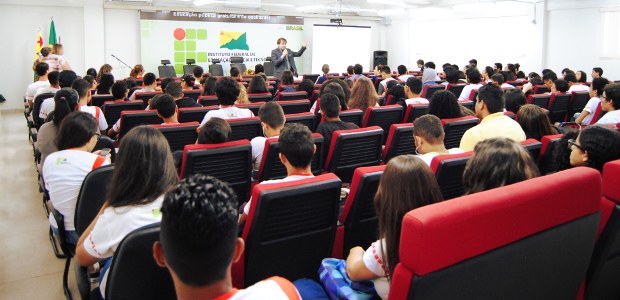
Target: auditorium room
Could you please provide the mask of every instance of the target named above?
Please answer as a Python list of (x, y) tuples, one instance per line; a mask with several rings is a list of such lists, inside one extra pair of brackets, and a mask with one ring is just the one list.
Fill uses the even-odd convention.
[(620, 0), (173, 0), (0, 0), (0, 57), (4, 57), (0, 83), (0, 299), (352, 299), (367, 300), (499, 299), (620, 300)]

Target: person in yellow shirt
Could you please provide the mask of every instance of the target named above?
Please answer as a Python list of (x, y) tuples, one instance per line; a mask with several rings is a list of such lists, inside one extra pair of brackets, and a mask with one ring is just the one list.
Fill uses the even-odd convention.
[(527, 137), (520, 125), (509, 117), (504, 115), (504, 102), (502, 96), (503, 92), (500, 88), (491, 84), (481, 87), (478, 91), (478, 95), (475, 101), (475, 110), (477, 117), (481, 119), (480, 123), (466, 131), (461, 140), (459, 148), (465, 151), (469, 151), (473, 150), (476, 144), (483, 140), (495, 137), (506, 137), (518, 142), (524, 141)]

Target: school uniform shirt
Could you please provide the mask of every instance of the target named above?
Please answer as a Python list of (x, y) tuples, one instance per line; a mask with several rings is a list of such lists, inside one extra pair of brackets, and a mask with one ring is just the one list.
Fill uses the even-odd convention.
[[(109, 164), (109, 162), (99, 155), (84, 151), (72, 149), (68, 149), (49, 154), (43, 164), (42, 171), (46, 189), (48, 190), (53, 207), (64, 216), (64, 221), (65, 229), (71, 231), (75, 230), (74, 221), (74, 216), (77, 198), (83, 181), (87, 174), (94, 169), (100, 166)], [(56, 228), (58, 227), (51, 213), (49, 219), (50, 224)]]
[(104, 115), (100, 108), (96, 106), (89, 106), (83, 105), (85, 106), (79, 106), (79, 111), (88, 113), (90, 114), (97, 119), (99, 127), (101, 131), (107, 130), (108, 126), (107, 120), (106, 120)]
[[(314, 175), (310, 174), (308, 175), (293, 175), (285, 177), (286, 178), (271, 180), (267, 180), (260, 183), (258, 185), (271, 184), (300, 180), (314, 177)], [(243, 210), (244, 214), (248, 215), (249, 213), (252, 199), (250, 197), (250, 199), (244, 207)]]
[(218, 110), (214, 110), (207, 112), (201, 123), (202, 127), (209, 119), (213, 117), (217, 117), (223, 119), (229, 119), (242, 118), (255, 117), (251, 110), (239, 108), (234, 106), (229, 106), (231, 107), (221, 108), (221, 106)]
[(567, 93), (577, 92), (581, 92), (586, 91), (584, 92), (589, 92), (589, 87), (585, 85), (579, 84), (574, 84), (568, 89)]
[(595, 113), (601, 101), (602, 100), (598, 97), (592, 97), (587, 103), (584, 108), (583, 111), (585, 111), (589, 113), (582, 121), (582, 125), (590, 125), (593, 119)]
[(412, 77), (412, 75), (403, 74), (405, 75), (401, 75), (397, 78), (401, 81), (405, 82), (409, 79), (408, 78)]
[(288, 280), (284, 278), (276, 276), (274, 276), (261, 281), (245, 289), (239, 290), (235, 288), (225, 294), (215, 298), (212, 300), (246, 300), (255, 299), (292, 300), (300, 300), (301, 297), (293, 284)]
[(363, 257), (363, 261), (366, 268), (380, 278), (373, 280), (375, 289), (377, 293), (381, 299), (388, 299), (388, 296), (390, 287), (389, 283), (387, 279), (388, 267), (385, 263), (385, 258), (384, 258), (382, 249), (385, 248), (385, 240), (381, 239), (371, 244), (371, 246), (364, 252)]
[(37, 81), (32, 83), (28, 85), (26, 89), (25, 96), (28, 100), (33, 100), (38, 90), (42, 88), (50, 87), (50, 85), (49, 81), (45, 80), (43, 81)]
[[(483, 84), (469, 84), (465, 86), (462, 91), (458, 98), (458, 100), (470, 100), (468, 99), (470, 95), (472, 90), (476, 90), (483, 86), (481, 85)], [(471, 99), (474, 100), (476, 99)]]
[[(251, 140), (252, 152), (252, 156), (253, 170), (258, 170), (260, 166), (262, 159), (264, 151), (265, 146), (265, 142), (268, 138), (261, 136), (257, 136), (259, 137), (255, 137)], [(278, 137), (278, 135), (274, 136), (272, 137)]]
[(46, 120), (48, 116), (55, 108), (55, 102), (53, 97), (49, 98), (48, 98), (43, 101), (40, 107), (39, 114), (39, 118)]
[(620, 123), (620, 109), (612, 111), (608, 112), (595, 123), (598, 125), (604, 125), (615, 124), (613, 125)]
[(35, 98), (40, 95), (46, 93), (53, 93), (55, 94), (60, 88), (53, 87), (51, 86), (47, 86), (49, 87), (44, 87), (37, 90), (35, 96), (34, 94), (34, 98)]

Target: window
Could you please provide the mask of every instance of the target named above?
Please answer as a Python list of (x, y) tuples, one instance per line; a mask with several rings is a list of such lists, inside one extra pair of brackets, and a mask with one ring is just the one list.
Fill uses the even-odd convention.
[(602, 46), (601, 57), (608, 58), (620, 58), (620, 8), (605, 8), (601, 10), (602, 32)]

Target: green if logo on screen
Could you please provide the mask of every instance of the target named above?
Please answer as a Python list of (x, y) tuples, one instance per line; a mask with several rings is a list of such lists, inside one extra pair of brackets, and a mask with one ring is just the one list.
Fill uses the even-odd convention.
[(220, 49), (239, 50), (249, 50), (249, 46), (247, 44), (247, 37), (246, 32), (232, 32), (220, 31)]
[(198, 51), (198, 49), (206, 50), (207, 48), (206, 42), (207, 38), (207, 29), (190, 29), (176, 28), (173, 33), (174, 39), (174, 67), (177, 74), (183, 74), (183, 67), (186, 63), (186, 59), (194, 59), (198, 63), (207, 63), (208, 59), (207, 52)]

